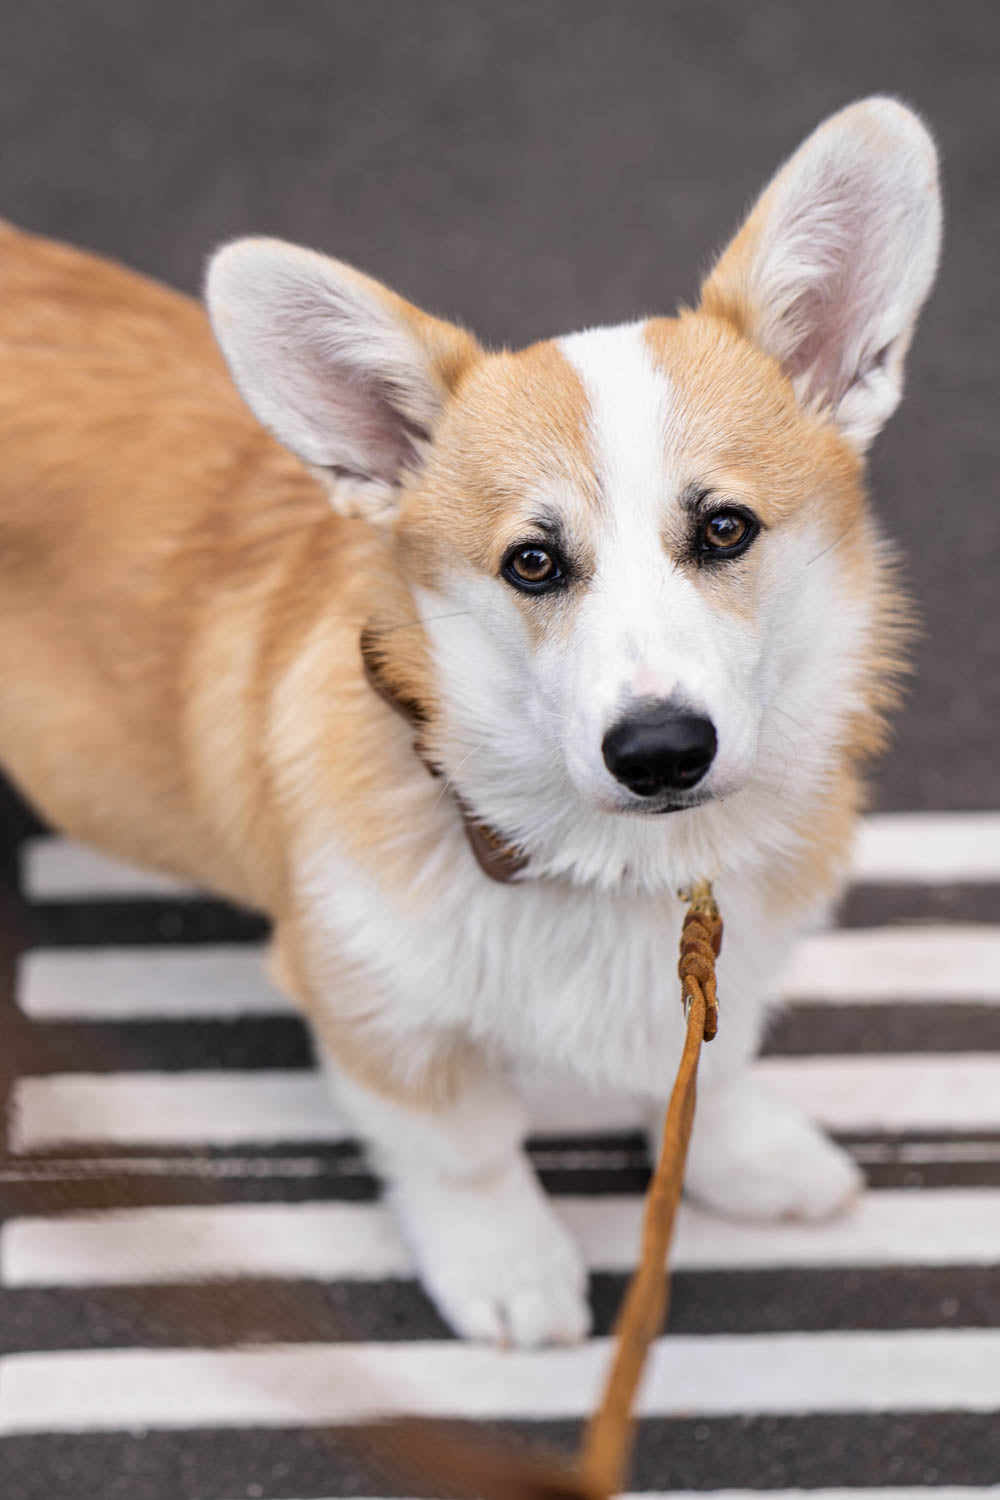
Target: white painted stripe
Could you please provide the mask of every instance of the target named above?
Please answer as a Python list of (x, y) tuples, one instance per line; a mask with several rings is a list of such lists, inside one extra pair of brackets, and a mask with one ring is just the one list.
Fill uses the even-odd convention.
[[(22, 956), (18, 972), (18, 999), (25, 1012), (37, 1020), (97, 1019), (106, 1020), (200, 1019), (288, 1013), (294, 1009), (291, 1002), (268, 983), (258, 948), (241, 945), (200, 945), (196, 948), (146, 946), (136, 949), (37, 950)], [(839, 930), (812, 936), (799, 946), (781, 988), (786, 997), (800, 1000), (839, 1003), (1000, 1001), (1000, 926), (955, 926)]]
[[(323, 1424), (363, 1419), (381, 1412), (482, 1419), (576, 1417), (591, 1411), (601, 1388), (611, 1349), (608, 1339), (597, 1339), (577, 1348), (527, 1352), (448, 1342), (356, 1345), (303, 1345), (217, 1351), (133, 1350), (12, 1355), (0, 1360), (0, 1433), (60, 1430)], [(656, 1343), (638, 1398), (638, 1415), (653, 1416), (940, 1410), (989, 1411), (1000, 1407), (1000, 1330), (960, 1329), (906, 1332), (670, 1337)]]
[[(25, 954), (19, 963), (17, 995), (23, 1011), (38, 1020), (128, 1020), (233, 1018), (244, 1015), (290, 1014), (293, 1003), (268, 983), (258, 948), (244, 945), (201, 945), (195, 948), (145, 946), (139, 949), (39, 950)], [(783, 995), (794, 1000), (842, 1003), (1000, 1001), (1000, 926), (947, 926), (841, 930), (812, 936), (800, 944), (782, 985)]]
[(884, 1132), (1000, 1130), (1000, 1053), (981, 1054), (806, 1057), (770, 1057), (754, 1064), (756, 1076), (782, 1098), (832, 1130)]
[(27, 839), (21, 851), (22, 884), (26, 895), (37, 900), (81, 899), (129, 896), (192, 895), (195, 887), (166, 875), (137, 867), (78, 843), (55, 837)]
[(329, 1203), (249, 1205), (237, 1204), (189, 1208), (162, 1208), (8, 1221), (0, 1232), (0, 1280), (6, 1286), (151, 1284), (234, 1277), (373, 1280), (414, 1275), (414, 1264), (398, 1233), (394, 1216), (380, 1205)]
[[(1000, 881), (1000, 811), (894, 813), (870, 816), (861, 822), (851, 865), (851, 878), (878, 883), (928, 883)], [(33, 899), (71, 899), (192, 893), (195, 889), (184, 882), (122, 862), (83, 845), (53, 836), (27, 840), (22, 850), (24, 889)]]
[(996, 1001), (1000, 999), (1000, 926), (955, 924), (950, 926), (912, 925), (865, 929), (844, 929), (811, 936), (800, 943), (780, 987), (787, 998), (847, 1003)]
[[(308, 1071), (215, 1072), (210, 1070), (186, 1073), (67, 1074), (19, 1079), (12, 1090), (10, 1128), (12, 1150), (23, 1152), (69, 1145), (114, 1143), (138, 1147), (343, 1140), (352, 1133), (336, 1115), (322, 1076)], [(768, 1057), (753, 1065), (758, 1078), (784, 1098), (831, 1129), (846, 1131), (1000, 1131), (1000, 1053), (983, 1054), (804, 1057)], [(607, 1118), (596, 1105), (587, 1109), (587, 1130), (623, 1127), (630, 1118), (625, 1110), (612, 1107)], [(551, 1128), (555, 1116), (570, 1117), (568, 1110), (543, 1109), (536, 1128)]]
[(210, 1143), (215, 1146), (251, 1142), (272, 1144), (298, 1140), (340, 1141), (350, 1134), (334, 1110), (327, 1081), (319, 1074), (294, 1069), (256, 1072), (128, 1073), (104, 1075), (72, 1074), (22, 1078), (14, 1084), (10, 1108), (10, 1144), (15, 1152), (78, 1144), (183, 1145)]
[(290, 1001), (268, 982), (258, 949), (239, 945), (215, 945), (190, 948), (145, 946), (137, 949), (115, 949), (35, 951), (23, 955), (18, 967), (17, 997), (24, 1012), (38, 1020), (85, 1019), (89, 1020), (226, 1019), (240, 1016), (286, 1013), (293, 1008)]
[(1000, 811), (946, 813), (900, 813), (876, 815), (862, 821), (855, 847), (851, 873), (854, 879), (882, 883), (914, 883), (983, 882), (1000, 880)]
[[(389, 1211), (379, 1204), (327, 1203), (298, 1204), (237, 1204), (121, 1210), (103, 1213), (10, 1219), (0, 1233), (0, 1280), (5, 1285), (122, 1285), (240, 1277), (336, 1280), (371, 1280), (414, 1275), (414, 1264)], [(819, 1225), (785, 1222), (770, 1225), (727, 1221), (684, 1203), (679, 1216), (672, 1258), (674, 1268), (722, 1270), (759, 1268), (995, 1265), (1000, 1244), (1000, 1190), (958, 1189), (872, 1190), (841, 1218)], [(636, 1196), (558, 1198), (557, 1211), (580, 1243), (590, 1269), (628, 1271), (634, 1265), (643, 1202)]]
[[(59, 1074), (18, 1079), (11, 1094), (10, 1148), (22, 1152), (59, 1146), (101, 1143), (134, 1146), (229, 1145), (247, 1142), (339, 1141), (353, 1134), (335, 1113), (331, 1092), (321, 1075), (306, 1070), (273, 1070), (232, 1072), (208, 1070), (168, 1073)], [(636, 1129), (643, 1123), (636, 1103), (613, 1096), (595, 1096), (563, 1084), (539, 1085), (528, 1100), (534, 1129), (552, 1134)]]

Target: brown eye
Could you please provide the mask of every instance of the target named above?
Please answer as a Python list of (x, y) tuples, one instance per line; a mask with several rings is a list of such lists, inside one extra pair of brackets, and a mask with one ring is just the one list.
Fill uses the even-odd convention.
[(550, 554), (541, 548), (526, 548), (514, 554), (510, 565), (516, 574), (522, 581), (536, 584), (548, 580), (556, 572), (556, 565)]
[(714, 512), (702, 522), (700, 530), (700, 549), (703, 557), (733, 556), (743, 552), (757, 534), (759, 525), (749, 513), (734, 508)]
[(542, 591), (563, 578), (563, 571), (557, 554), (540, 546), (529, 545), (515, 548), (505, 558), (502, 571), (509, 582), (526, 591)]

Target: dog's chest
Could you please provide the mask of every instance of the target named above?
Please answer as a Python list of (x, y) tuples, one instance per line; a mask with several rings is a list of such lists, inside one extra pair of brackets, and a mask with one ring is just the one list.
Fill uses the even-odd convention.
[[(307, 886), (310, 915), (340, 959), (347, 959), (362, 991), (354, 1001), (368, 1010), (377, 1005), (382, 1029), (405, 1036), (434, 1030), (465, 1035), (517, 1063), (558, 1066), (600, 1084), (658, 1095), (684, 1034), (676, 965), (683, 905), (676, 895), (596, 891), (543, 880), (503, 885), (490, 880), (464, 855), (437, 863), (409, 890), (387, 889), (330, 850), (313, 869)], [(778, 934), (731, 902), (731, 926), (721, 977), (738, 979), (742, 1016), (737, 1030), (756, 1029), (760, 995), (767, 989)]]

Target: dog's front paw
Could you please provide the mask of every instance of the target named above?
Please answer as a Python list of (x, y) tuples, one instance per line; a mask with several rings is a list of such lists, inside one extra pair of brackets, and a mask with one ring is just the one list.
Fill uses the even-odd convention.
[(394, 1197), (406, 1233), (418, 1259), (425, 1288), (452, 1329), (466, 1338), (520, 1347), (575, 1343), (586, 1337), (590, 1324), (586, 1274), (580, 1252), (546, 1200), (525, 1161), (519, 1156), (486, 1179), (477, 1182), (437, 1178), (397, 1185)]
[(854, 1161), (815, 1125), (745, 1077), (726, 1084), (715, 1084), (699, 1092), (685, 1181), (686, 1192), (703, 1206), (733, 1217), (760, 1220), (790, 1218), (821, 1221), (838, 1213), (861, 1193), (864, 1178)]

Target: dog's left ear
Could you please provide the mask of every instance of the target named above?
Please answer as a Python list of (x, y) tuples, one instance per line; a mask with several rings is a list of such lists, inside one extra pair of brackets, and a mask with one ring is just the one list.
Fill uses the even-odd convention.
[(904, 360), (918, 314), (932, 284), (938, 260), (941, 224), (936, 152), (930, 135), (913, 111), (888, 98), (873, 98), (854, 104), (825, 121), (780, 170), (710, 274), (702, 290), (702, 310), (730, 321), (749, 339), (780, 362), (804, 406), (830, 413), (848, 441), (863, 451), (895, 408), (901, 396)]
[(401, 480), (419, 467), (450, 394), (481, 350), (475, 339), (459, 327), (424, 314), (384, 286), (342, 262), (273, 239), (247, 239), (223, 247), (210, 262), (205, 294), (214, 330), (243, 398), (273, 435), (328, 479), (333, 504), (343, 513), (384, 522), (394, 514)]

